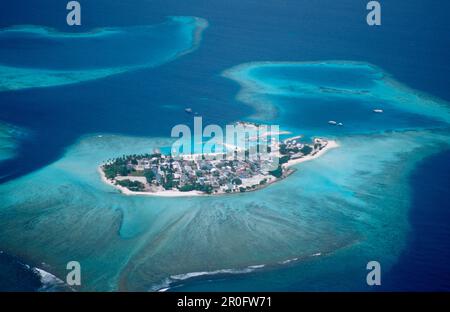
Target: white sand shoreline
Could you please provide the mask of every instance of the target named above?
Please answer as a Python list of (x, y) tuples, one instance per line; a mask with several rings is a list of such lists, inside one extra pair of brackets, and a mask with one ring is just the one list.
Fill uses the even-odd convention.
[[(178, 190), (164, 190), (153, 192), (138, 192), (132, 191), (125, 187), (116, 184), (111, 180), (106, 178), (106, 177), (100, 165), (97, 169), (100, 175), (103, 182), (113, 187), (118, 190), (123, 194), (129, 196), (143, 195), (144, 196), (169, 197), (180, 197), (203, 196), (212, 196), (232, 194), (239, 194), (237, 193), (229, 193), (207, 194), (200, 191), (195, 191), (182, 192)], [(290, 160), (282, 166), (285, 168), (293, 166), (303, 162), (309, 161), (317, 158), (321, 156), (331, 149), (339, 147), (338, 143), (333, 140), (327, 140), (327, 144), (320, 150), (313, 155), (309, 155), (296, 159)], [(266, 186), (267, 186), (283, 179), (283, 178), (271, 180)], [(257, 191), (259, 188), (256, 189), (251, 191)]]
[(208, 194), (199, 191), (195, 191), (183, 192), (175, 190), (168, 190), (152, 192), (136, 192), (132, 191), (125, 187), (118, 185), (114, 184), (112, 180), (107, 179), (100, 165), (97, 169), (101, 176), (102, 181), (107, 184), (112, 186), (120, 191), (125, 195), (141, 195), (150, 196), (167, 197), (171, 197), (204, 196)]
[(294, 159), (290, 160), (285, 164), (282, 166), (289, 167), (290, 167), (297, 164), (315, 159), (321, 156), (331, 149), (339, 147), (339, 145), (336, 141), (332, 140), (327, 140), (327, 145), (313, 155), (309, 155), (301, 157), (302, 158)]

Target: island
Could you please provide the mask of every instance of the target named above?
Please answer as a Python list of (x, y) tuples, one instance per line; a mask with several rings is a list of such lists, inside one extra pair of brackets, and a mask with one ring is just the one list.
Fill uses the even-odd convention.
[(185, 155), (175, 158), (157, 151), (151, 153), (138, 155), (125, 155), (107, 161), (98, 168), (103, 181), (113, 186), (126, 195), (144, 195), (173, 197), (178, 196), (216, 195), (223, 194), (242, 193), (257, 190), (286, 177), (296, 170), (290, 166), (316, 158), (328, 150), (338, 146), (335, 141), (322, 138), (315, 138), (309, 143), (301, 143), (301, 136), (295, 136), (276, 143), (271, 143), (269, 147), (269, 157), (277, 159), (277, 167), (267, 170), (267, 159), (226, 159), (222, 154), (206, 159), (204, 155)]

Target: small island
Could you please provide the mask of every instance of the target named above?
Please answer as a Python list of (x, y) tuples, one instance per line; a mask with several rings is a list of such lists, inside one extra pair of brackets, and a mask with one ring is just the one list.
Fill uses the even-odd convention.
[(267, 159), (239, 159), (228, 160), (222, 154), (216, 155), (210, 159), (205, 159), (204, 155), (185, 155), (175, 158), (170, 155), (165, 155), (159, 151), (147, 154), (135, 155), (126, 155), (107, 161), (98, 168), (104, 182), (114, 186), (126, 195), (145, 195), (174, 197), (181, 196), (215, 195), (255, 191), (287, 176), (294, 172), (292, 165), (319, 157), (329, 149), (338, 146), (336, 142), (320, 138), (314, 138), (310, 144), (300, 142), (301, 136), (285, 139), (281, 142), (273, 143), (269, 146), (269, 156), (278, 160), (278, 167), (267, 170)]

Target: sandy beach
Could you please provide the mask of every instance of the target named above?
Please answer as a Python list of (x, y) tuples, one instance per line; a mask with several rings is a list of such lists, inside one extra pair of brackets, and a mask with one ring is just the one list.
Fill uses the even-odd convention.
[(112, 180), (107, 179), (103, 171), (100, 166), (96, 169), (100, 174), (102, 181), (107, 184), (121, 191), (125, 195), (141, 195), (148, 196), (171, 197), (182, 197), (199, 196), (203, 196), (208, 195), (204, 193), (199, 191), (195, 191), (183, 192), (175, 190), (168, 190), (153, 192), (136, 192), (132, 191), (125, 187), (118, 185), (114, 184)]
[(339, 147), (338, 143), (336, 141), (332, 140), (328, 140), (327, 142), (328, 142), (326, 146), (325, 146), (319, 151), (311, 155), (304, 156), (300, 158), (290, 160), (285, 164), (282, 166), (288, 167), (304, 162), (312, 160), (317, 158), (321, 156), (331, 149)]

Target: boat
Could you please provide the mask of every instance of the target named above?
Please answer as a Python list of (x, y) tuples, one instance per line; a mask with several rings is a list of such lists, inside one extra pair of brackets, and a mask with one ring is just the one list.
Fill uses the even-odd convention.
[(191, 112), (192, 114), (192, 108), (187, 108), (186, 107), (185, 112), (190, 114)]
[(340, 122), (336, 125), (341, 126), (343, 126), (343, 124), (344, 123)]
[(381, 109), (374, 109), (373, 112), (378, 113), (383, 113), (383, 110)]
[(328, 124), (333, 125), (337, 125), (337, 122), (333, 120), (330, 120), (329, 122), (328, 120)]

